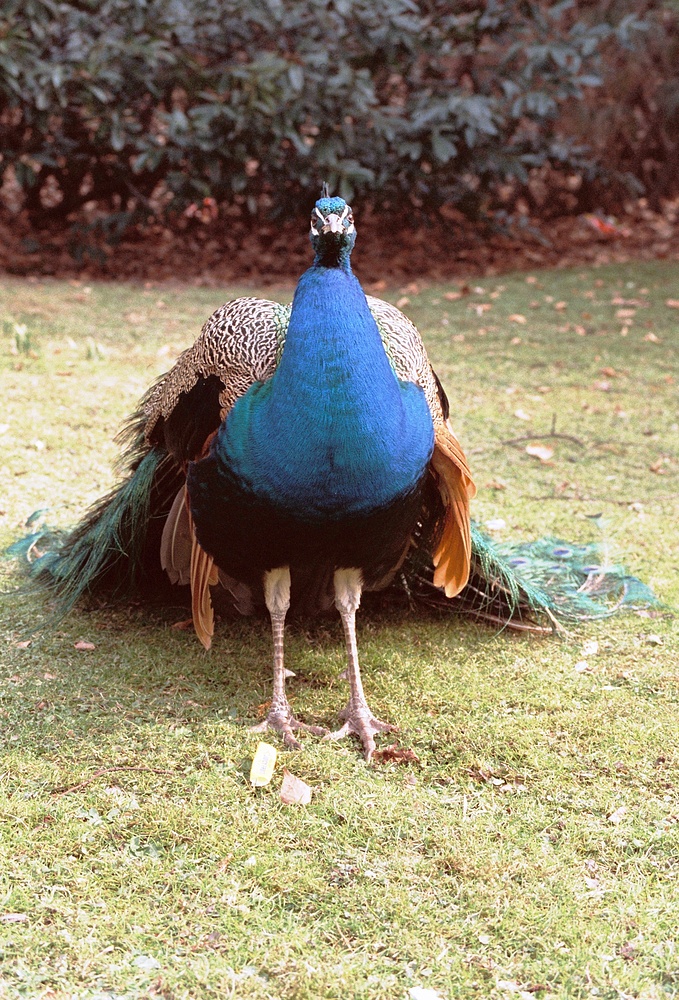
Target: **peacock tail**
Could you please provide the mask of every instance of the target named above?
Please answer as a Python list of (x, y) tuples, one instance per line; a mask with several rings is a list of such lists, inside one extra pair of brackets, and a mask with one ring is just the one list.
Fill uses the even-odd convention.
[(135, 413), (117, 440), (125, 447), (116, 468), (121, 478), (119, 484), (90, 508), (79, 523), (71, 530), (58, 530), (41, 526), (9, 547), (5, 554), (21, 558), (35, 587), (45, 591), (55, 600), (54, 621), (63, 618), (82, 598), (102, 595), (111, 600), (121, 600), (150, 594), (166, 584), (157, 555), (164, 521), (183, 477), (166, 450), (159, 446), (147, 446), (139, 413)]
[[(53, 596), (57, 615), (65, 615), (81, 598), (101, 595), (110, 600), (133, 597), (144, 600), (168, 593), (169, 582), (187, 583), (194, 564), (201, 566), (201, 593), (194, 597), (210, 618), (210, 589), (217, 575), (208, 557), (200, 562), (183, 492), (190, 463), (204, 454), (225, 417), (254, 385), (265, 385), (277, 370), (286, 342), (292, 307), (249, 296), (228, 302), (212, 314), (195, 343), (182, 354), (171, 370), (149, 389), (119, 440), (124, 448), (119, 465), (120, 484), (93, 506), (72, 531), (35, 530), (9, 548), (8, 554), (23, 556), (34, 582)], [(649, 587), (606, 558), (605, 548), (598, 544), (575, 545), (550, 538), (514, 545), (497, 544), (464, 516), (474, 489), (465, 459), (450, 425), (448, 400), (426, 354), (419, 332), (408, 318), (393, 305), (367, 295), (367, 302), (392, 371), (401, 382), (419, 385), (431, 414), (437, 445), (422, 496), (422, 512), (399, 570), (382, 584), (392, 592), (404, 589), (415, 602), (436, 606), (499, 626), (540, 631), (552, 629), (558, 621), (581, 621), (604, 617), (624, 608), (648, 606), (656, 601)], [(260, 597), (220, 572), (219, 578), (238, 610), (245, 613), (262, 604)], [(457, 492), (447, 508), (440, 497)]]
[[(603, 619), (624, 610), (638, 610), (659, 604), (652, 590), (621, 565), (610, 561), (605, 541), (574, 544), (550, 537), (519, 543), (498, 543), (471, 521), (472, 560), (468, 584), (451, 600), (434, 583), (434, 573), (427, 547), (432, 540), (416, 539), (401, 569), (385, 591), (385, 596), (406, 594), (412, 604), (433, 607), (496, 627), (549, 634), (563, 624)], [(56, 601), (52, 621), (62, 618), (83, 598), (100, 597), (108, 601), (172, 599), (173, 592), (157, 558), (162, 530), (182, 478), (167, 452), (158, 446), (147, 447), (137, 429), (133, 436), (128, 428), (125, 436), (133, 438), (124, 454), (128, 474), (115, 489), (97, 503), (71, 532), (40, 527), (9, 547), (6, 554), (21, 558), (33, 582)], [(264, 609), (246, 598), (237, 608), (242, 614)]]

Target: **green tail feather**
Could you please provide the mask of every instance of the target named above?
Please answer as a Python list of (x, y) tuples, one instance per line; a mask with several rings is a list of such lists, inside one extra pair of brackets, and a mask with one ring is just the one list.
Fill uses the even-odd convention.
[(598, 543), (571, 545), (552, 538), (543, 538), (530, 543), (497, 544), (472, 523), (472, 563), (469, 583), (457, 597), (449, 601), (433, 583), (433, 572), (412, 561), (404, 564), (403, 581), (409, 593), (423, 602), (503, 626), (534, 631), (551, 630), (561, 621), (584, 621), (605, 618), (623, 609), (634, 609), (657, 606), (658, 601), (651, 589), (620, 566), (611, 563), (605, 558), (606, 545)]
[(59, 614), (67, 614), (84, 594), (92, 593), (106, 584), (113, 594), (132, 593), (142, 571), (151, 488), (163, 455), (158, 449), (152, 449), (141, 461), (133, 475), (116, 490), (101, 500), (72, 532), (37, 540), (33, 546), (34, 551), (46, 540), (51, 549), (32, 563), (31, 575), (37, 582), (48, 586), (57, 596)]
[(659, 604), (649, 586), (627, 572), (624, 567), (609, 560), (605, 542), (570, 544), (547, 536), (530, 543), (500, 545), (495, 548), (506, 558), (522, 587), (533, 589), (549, 597), (549, 609), (559, 618), (567, 620), (585, 620), (609, 617), (622, 609), (634, 610)]
[(67, 614), (82, 597), (103, 592), (114, 598), (121, 598), (143, 590), (145, 582), (164, 580), (158, 556), (162, 526), (181, 481), (181, 474), (165, 450), (157, 446), (148, 449), (135, 419), (121, 436), (129, 442), (118, 467), (126, 467), (126, 478), (113, 490), (95, 504), (76, 527), (70, 531), (55, 531), (47, 528), (33, 532), (10, 547), (6, 554), (22, 557), (28, 563), (31, 580), (40, 588), (49, 591), (56, 599), (56, 617), (60, 618)]
[[(472, 564), (468, 585), (451, 601), (433, 583), (433, 568), (429, 553), (435, 548), (432, 536), (413, 547), (393, 587), (400, 584), (415, 600), (504, 627), (541, 631), (550, 630), (560, 621), (582, 621), (605, 618), (621, 610), (655, 606), (659, 603), (649, 587), (607, 558), (605, 544), (572, 545), (549, 537), (523, 544), (497, 544), (472, 523)], [(6, 554), (19, 556), (29, 563), (31, 579), (56, 597), (56, 617), (64, 616), (82, 597), (102, 592), (117, 599), (135, 594), (143, 598), (171, 591), (169, 582), (160, 567), (159, 552), (163, 524), (184, 477), (164, 448), (146, 446), (139, 414), (135, 416), (122, 437), (128, 443), (119, 465), (126, 469), (126, 478), (107, 496), (100, 500), (71, 532), (35, 531), (10, 547)]]

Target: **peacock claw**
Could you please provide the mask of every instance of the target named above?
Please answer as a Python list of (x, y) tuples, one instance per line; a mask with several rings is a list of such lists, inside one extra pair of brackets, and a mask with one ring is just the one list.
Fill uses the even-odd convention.
[(300, 742), (294, 737), (294, 730), (303, 730), (314, 735), (324, 736), (328, 733), (325, 728), (304, 723), (294, 717), (289, 706), (270, 711), (267, 717), (261, 722), (251, 727), (251, 731), (261, 733), (271, 729), (277, 732), (282, 738), (285, 746), (297, 750), (302, 748)]
[(340, 715), (345, 721), (341, 728), (333, 732), (328, 733), (324, 738), (328, 740), (333, 739), (340, 739), (350, 734), (358, 736), (362, 744), (366, 761), (370, 761), (376, 747), (374, 736), (380, 732), (394, 732), (398, 727), (378, 719), (373, 715), (367, 704), (363, 701), (354, 703), (351, 699), (347, 706)]

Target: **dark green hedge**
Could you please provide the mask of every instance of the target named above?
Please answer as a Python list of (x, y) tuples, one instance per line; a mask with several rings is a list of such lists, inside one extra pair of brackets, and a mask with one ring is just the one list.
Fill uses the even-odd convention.
[(596, 4), (450, 0), (221, 0), (5, 0), (0, 16), (0, 170), (13, 165), (33, 216), (71, 217), (83, 202), (95, 200), (110, 210), (109, 224), (123, 226), (133, 213), (158, 211), (159, 200), (176, 213), (208, 196), (220, 203), (238, 200), (253, 212), (291, 213), (317, 193), (322, 179), (348, 198), (358, 193), (398, 214), (405, 205), (428, 211), (450, 202), (471, 216), (492, 206), (498, 186), (512, 179), (524, 184), (531, 168), (549, 163), (593, 178), (601, 166), (587, 149), (559, 130), (560, 115), (600, 83), (601, 47), (631, 46), (649, 24), (630, 13), (606, 21)]

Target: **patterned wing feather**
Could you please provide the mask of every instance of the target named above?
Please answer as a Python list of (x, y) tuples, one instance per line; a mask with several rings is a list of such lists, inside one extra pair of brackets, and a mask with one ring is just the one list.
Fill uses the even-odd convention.
[(444, 509), (436, 534), (438, 543), (433, 554), (435, 584), (443, 589), (449, 598), (458, 594), (466, 584), (470, 573), (472, 550), (470, 520), (470, 500), (476, 495), (476, 489), (463, 451), (448, 420), (448, 403), (439, 380), (430, 363), (420, 335), (413, 323), (395, 307), (379, 299), (368, 297), (368, 302), (379, 329), (388, 355), (399, 378), (417, 383), (423, 389), (431, 413), (435, 431), (435, 448), (431, 463), (431, 469), (436, 478)]
[[(161, 441), (181, 467), (205, 453), (220, 423), (238, 398), (255, 382), (267, 380), (275, 371), (288, 323), (290, 308), (268, 300), (252, 298), (240, 298), (227, 303), (212, 314), (195, 343), (182, 354), (172, 369), (147, 394), (142, 404), (145, 421), (144, 434), (149, 445)], [(191, 584), (193, 621), (197, 636), (205, 647), (210, 648), (214, 625), (210, 588), (219, 582), (219, 575), (211, 557), (203, 550), (196, 539), (182, 486), (167, 516), (161, 541), (161, 563), (172, 581)], [(242, 586), (237, 594), (240, 609), (249, 610), (250, 596)], [(232, 591), (227, 577), (222, 582)]]
[(222, 418), (235, 402), (254, 382), (268, 379), (274, 372), (284, 339), (291, 307), (269, 300), (243, 297), (230, 301), (215, 311), (205, 324), (197, 341), (181, 355), (172, 369), (149, 391), (143, 402), (146, 424), (145, 431), (147, 440), (152, 441), (158, 420), (169, 418), (183, 395), (189, 393), (200, 380), (215, 376), (221, 381), (223, 387), (219, 393), (219, 402)]
[(439, 381), (429, 361), (420, 333), (412, 322), (397, 308), (389, 303), (371, 296), (367, 296), (369, 307), (378, 326), (385, 349), (397, 375), (403, 381), (414, 382), (420, 386), (425, 394), (435, 427), (445, 422), (444, 402), (445, 398)]

